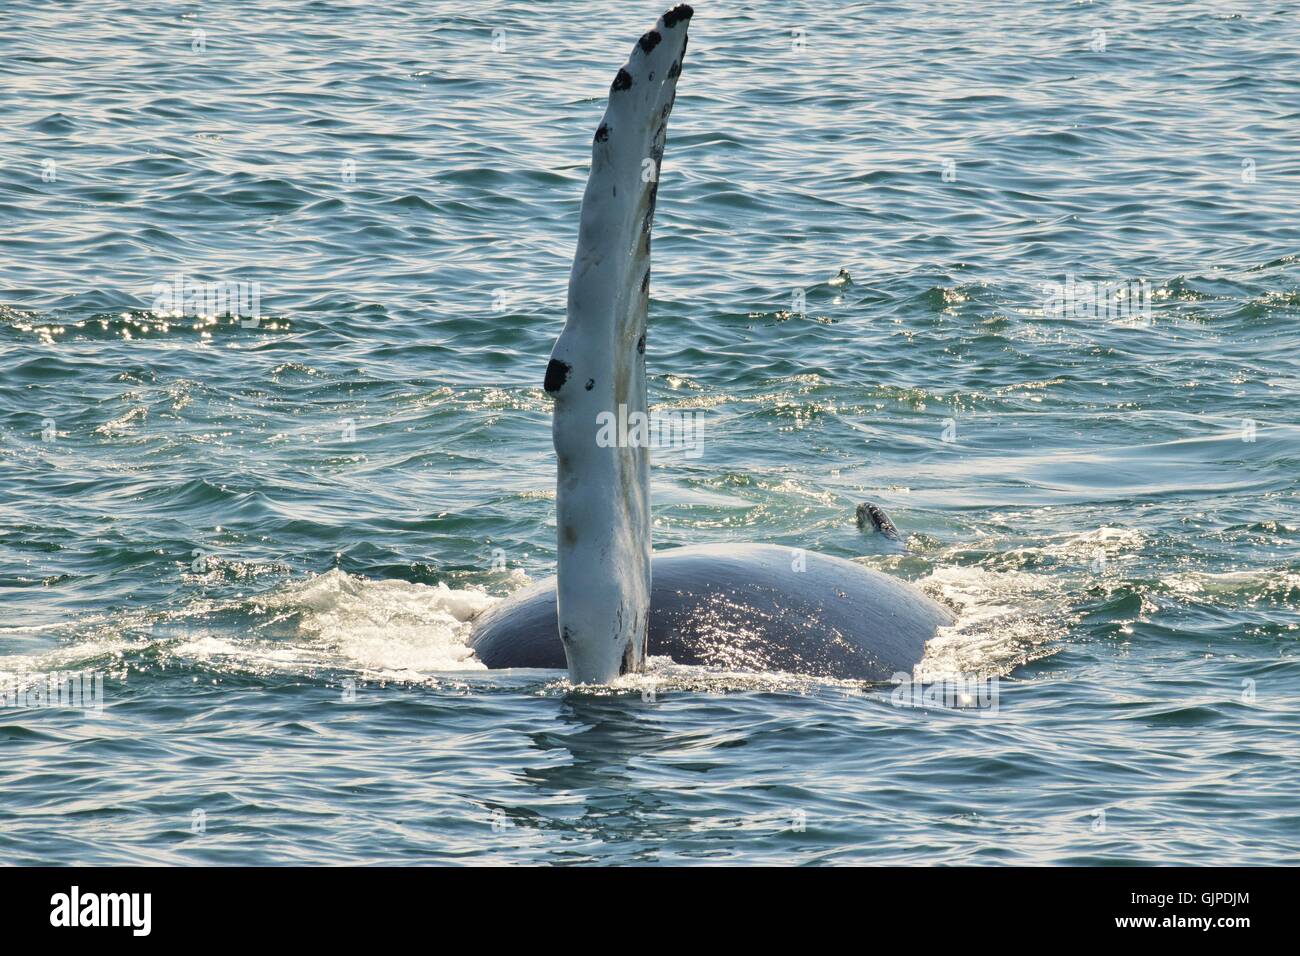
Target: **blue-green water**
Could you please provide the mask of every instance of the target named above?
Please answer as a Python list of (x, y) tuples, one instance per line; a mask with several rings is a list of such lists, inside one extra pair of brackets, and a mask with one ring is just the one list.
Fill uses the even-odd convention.
[[(910, 579), (959, 611), (959, 625), (933, 645), (922, 672), (998, 676), (997, 711), (897, 708), (889, 688), (666, 666), (606, 693), (571, 693), (559, 672), (484, 672), (463, 644), (472, 611), (554, 568), (553, 460), (542, 372), (559, 327), (590, 143), (610, 78), (660, 8), (642, 3), (43, 3), (0, 5), (0, 672), (0, 859), (16, 863), (671, 862), (818, 863), (1272, 863), (1293, 861), (1300, 846), (1300, 414), (1300, 16), (1289, 2), (698, 3), (659, 191), (648, 359), (652, 404), (704, 413), (703, 454), (660, 459), (653, 473), (656, 545), (752, 540), (825, 550)], [(160, 312), (155, 287), (174, 278), (259, 283), (261, 321)], [(1151, 314), (1121, 319), (1045, 311), (1043, 284), (1079, 280), (1150, 283)], [(103, 674), (103, 714), (31, 704), (49, 672)], [(854, 505), (879, 501), (911, 540), (902, 556), (856, 530)]]

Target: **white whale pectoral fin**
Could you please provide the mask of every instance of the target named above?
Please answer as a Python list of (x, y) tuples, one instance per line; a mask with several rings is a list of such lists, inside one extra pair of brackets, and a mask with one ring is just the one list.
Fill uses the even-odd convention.
[[(607, 109), (594, 137), (591, 169), (583, 198), (578, 243), (570, 279), (566, 322), (548, 363), (543, 388), (555, 399), (553, 437), (557, 455), (558, 618), (572, 680), (605, 682), (643, 663), (650, 590), (649, 450), (625, 440), (631, 423), (647, 413), (644, 359), (650, 264), (650, 239), (667, 124), (687, 44), (687, 29), (694, 10), (684, 4), (669, 9), (639, 41), (611, 84)], [(613, 424), (614, 441), (598, 440)]]

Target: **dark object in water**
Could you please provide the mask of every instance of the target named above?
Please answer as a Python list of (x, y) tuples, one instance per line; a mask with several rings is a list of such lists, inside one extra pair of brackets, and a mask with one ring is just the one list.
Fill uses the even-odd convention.
[(871, 528), (891, 540), (901, 542), (901, 534), (886, 513), (877, 505), (865, 502), (858, 505), (856, 513), (858, 529), (865, 531)]

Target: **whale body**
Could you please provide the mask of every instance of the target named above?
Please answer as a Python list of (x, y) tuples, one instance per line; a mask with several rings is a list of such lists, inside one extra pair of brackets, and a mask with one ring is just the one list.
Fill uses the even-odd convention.
[[(901, 672), (910, 675), (936, 629), (954, 622), (948, 609), (907, 583), (840, 558), (773, 545), (694, 545), (653, 553), (648, 655), (670, 657), (674, 662), (748, 671), (782, 671), (818, 677), (884, 681)], [(475, 655), (489, 667), (566, 668), (566, 656), (559, 634), (554, 578), (523, 589), (480, 615), (469, 640)]]
[[(915, 667), (938, 628), (953, 621), (948, 611), (913, 586), (844, 560), (771, 545), (716, 545), (651, 552), (650, 449), (639, 439), (610, 440), (601, 423), (647, 416), (646, 362), (652, 231), (670, 115), (687, 48), (692, 7), (682, 3), (665, 12), (637, 42), (610, 87), (607, 107), (593, 139), (591, 167), (583, 199), (564, 324), (551, 354), (542, 385), (554, 402), (552, 434), (556, 457), (557, 578), (515, 595), (483, 615), (471, 632), (471, 648), (487, 667), (566, 667), (572, 683), (603, 683), (642, 669), (647, 654), (667, 656), (679, 663), (716, 665), (734, 669), (791, 671), (817, 676), (884, 680)], [(899, 538), (886, 517), (866, 514), (880, 533)]]

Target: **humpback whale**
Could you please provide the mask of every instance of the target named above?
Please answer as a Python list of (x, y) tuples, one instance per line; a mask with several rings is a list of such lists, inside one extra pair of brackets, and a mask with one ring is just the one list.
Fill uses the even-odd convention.
[[(815, 676), (884, 680), (915, 667), (938, 628), (953, 623), (952, 613), (912, 585), (840, 558), (765, 544), (706, 545), (652, 552), (648, 444), (632, 434), (611, 442), (601, 421), (634, 421), (647, 413), (645, 361), (652, 228), (667, 127), (682, 69), (692, 8), (682, 3), (667, 11), (638, 41), (610, 87), (608, 105), (593, 139), (591, 169), (582, 202), (578, 242), (569, 283), (566, 320), (545, 372), (543, 389), (554, 399), (553, 438), (557, 464), (557, 575), (508, 597), (475, 620), (469, 645), (485, 666), (566, 668), (573, 683), (604, 683), (642, 668), (647, 655), (670, 656), (676, 663), (716, 665), (731, 669), (791, 671)], [(868, 506), (860, 518), (895, 540), (899, 533), (881, 510)]]

